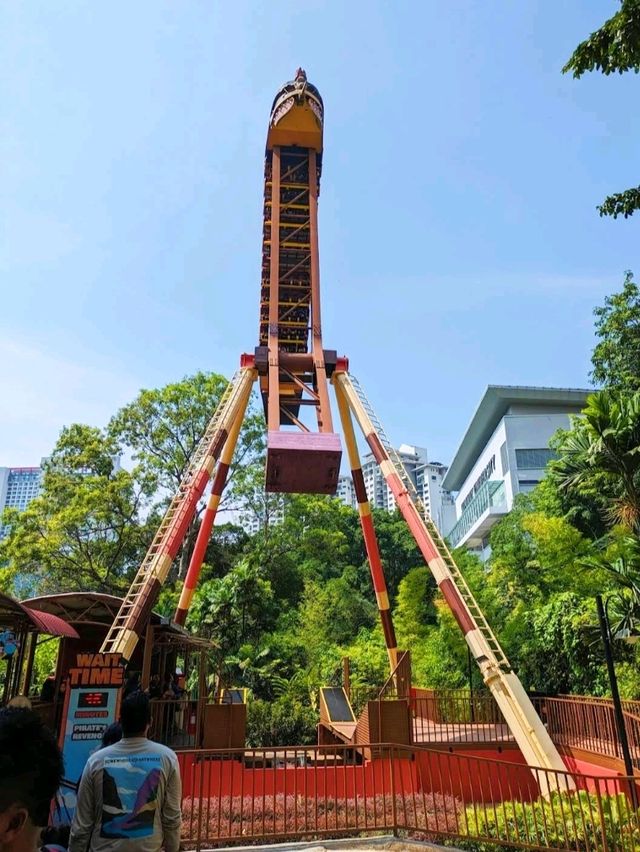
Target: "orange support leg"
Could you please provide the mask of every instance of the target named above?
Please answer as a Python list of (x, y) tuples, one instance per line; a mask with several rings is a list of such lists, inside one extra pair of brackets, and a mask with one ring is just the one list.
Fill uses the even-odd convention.
[(393, 672), (397, 664), (397, 642), (392, 619), (387, 588), (372, 517), (370, 504), (367, 495), (350, 410), (342, 388), (336, 383), (335, 390), (346, 446), (349, 458), (361, 525), (382, 627), (391, 670)]
[(217, 465), (207, 506), (204, 512), (193, 552), (190, 561), (178, 605), (174, 617), (175, 624), (184, 625), (188, 612), (198, 581), (207, 546), (209, 542), (215, 519), (225, 485), (240, 431), (244, 418), (246, 408), (239, 411), (235, 421), (232, 425)]

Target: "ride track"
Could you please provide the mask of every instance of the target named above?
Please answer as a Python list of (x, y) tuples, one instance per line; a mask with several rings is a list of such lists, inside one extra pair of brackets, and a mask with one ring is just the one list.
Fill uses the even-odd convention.
[[(357, 380), (348, 371), (348, 361), (322, 346), (317, 207), (321, 168), (324, 107), (319, 93), (300, 68), (295, 78), (279, 91), (272, 106), (266, 149), (259, 343), (253, 354), (242, 354), (240, 367), (227, 388), (187, 467), (186, 472), (100, 650), (130, 659), (209, 482), (213, 481), (175, 616), (176, 623), (184, 624), (194, 591), (254, 381), (258, 378), (267, 420), (266, 490), (274, 492), (334, 494), (336, 490), (341, 458), (340, 439), (333, 431), (328, 382), (334, 385), (373, 583), (393, 677), (399, 659), (386, 585), (365, 487), (352, 421), (355, 417), (417, 544), (459, 626), (475, 660), (529, 766), (552, 770), (544, 776), (570, 786), (559, 754), (473, 596), (446, 545), (423, 506), (412, 483)], [(315, 425), (307, 423), (301, 409), (307, 406), (315, 411)], [(555, 783), (540, 791), (547, 795)]]

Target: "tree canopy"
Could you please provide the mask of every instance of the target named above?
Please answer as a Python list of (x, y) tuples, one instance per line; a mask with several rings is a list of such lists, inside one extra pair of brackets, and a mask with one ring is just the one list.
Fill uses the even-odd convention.
[[(606, 75), (631, 71), (640, 72), (640, 0), (621, 0), (621, 7), (616, 13), (577, 47), (563, 69), (564, 73), (571, 72), (575, 78), (580, 78), (584, 73), (596, 70)], [(611, 216), (615, 219), (619, 216), (629, 217), (640, 208), (640, 185), (608, 196), (601, 205), (597, 208), (601, 216)]]
[(595, 322), (595, 331), (598, 341), (592, 353), (592, 362), (593, 368), (591, 376), (596, 385), (627, 391), (640, 391), (640, 291), (631, 271), (626, 271), (622, 291), (606, 296), (604, 305), (594, 308)]

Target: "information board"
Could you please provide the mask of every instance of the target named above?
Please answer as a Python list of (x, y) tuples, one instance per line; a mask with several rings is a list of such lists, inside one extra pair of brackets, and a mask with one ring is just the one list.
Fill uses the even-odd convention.
[(100, 748), (103, 734), (107, 727), (116, 721), (121, 687), (123, 683), (123, 669), (120, 654), (77, 654), (77, 665), (69, 671), (65, 707), (65, 720), (61, 735), (61, 745), (64, 757), (65, 775), (58, 796), (59, 811), (53, 818), (58, 822), (70, 822), (75, 812), (78, 786), (87, 760), (91, 754)]

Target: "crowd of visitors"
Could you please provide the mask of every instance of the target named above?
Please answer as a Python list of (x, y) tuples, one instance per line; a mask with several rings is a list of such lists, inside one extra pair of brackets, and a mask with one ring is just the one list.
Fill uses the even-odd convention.
[(181, 812), (181, 778), (176, 754), (167, 747), (148, 739), (151, 716), (150, 696), (141, 690), (138, 678), (123, 695), (119, 722), (104, 730), (101, 748), (89, 757), (79, 785), (75, 815), (71, 826), (48, 826), (54, 799), (62, 781), (64, 772), (62, 755), (52, 733), (29, 707), (8, 707), (0, 710), (0, 852), (65, 852), (126, 852), (133, 849), (143, 852), (178, 852), (180, 844)]

